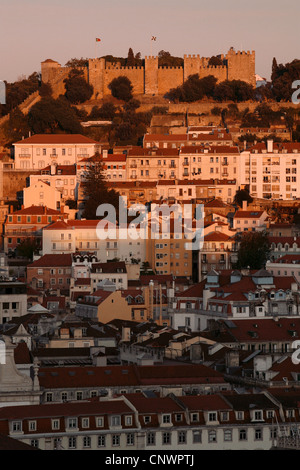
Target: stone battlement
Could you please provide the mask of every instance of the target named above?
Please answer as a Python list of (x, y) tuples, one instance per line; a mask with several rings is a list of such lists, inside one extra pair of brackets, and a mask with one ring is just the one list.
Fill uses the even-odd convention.
[[(159, 66), (159, 60), (158, 56), (145, 56), (145, 66), (122, 66), (117, 61), (114, 63), (106, 62), (104, 58), (91, 58), (88, 62), (88, 66), (84, 68), (84, 75), (86, 79), (94, 88), (94, 98), (101, 99), (111, 93), (108, 85), (112, 80), (120, 75), (127, 76), (133, 86), (133, 94), (163, 95), (171, 88), (175, 88), (182, 85), (187, 78), (191, 75), (198, 74), (200, 78), (210, 75), (214, 75), (218, 82), (226, 80), (243, 80), (255, 87), (255, 51), (236, 51), (231, 48), (226, 55), (219, 55), (224, 64), (220, 65), (209, 65), (209, 58), (202, 57), (198, 54), (185, 54), (183, 57), (183, 66)], [(42, 76), (42, 81), (51, 83), (55, 97), (64, 92), (64, 85), (63, 81), (68, 74), (69, 67), (62, 67), (58, 62), (48, 59), (41, 64)]]

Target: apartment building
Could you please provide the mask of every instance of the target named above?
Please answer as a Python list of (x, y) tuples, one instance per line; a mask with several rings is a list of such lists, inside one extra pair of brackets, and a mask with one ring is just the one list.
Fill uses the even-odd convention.
[(191, 331), (200, 331), (206, 328), (211, 320), (253, 319), (253, 321), (260, 318), (295, 317), (299, 316), (298, 296), (299, 286), (294, 276), (279, 277), (263, 269), (254, 272), (243, 272), (236, 270), (213, 270), (207, 273), (205, 279), (177, 295), (171, 303), (169, 308), (170, 324), (174, 329), (187, 329)]
[(121, 451), (146, 450), (151, 451), (151, 462), (161, 464), (165, 457), (156, 451), (174, 451), (185, 453), (187, 449), (192, 451), (207, 450), (270, 450), (281, 436), (281, 431), (289, 430), (288, 417), (293, 412), (295, 425), (299, 423), (299, 408), (291, 393), (286, 396), (263, 392), (251, 394), (217, 394), (197, 396), (161, 397), (150, 396), (140, 393), (131, 394), (118, 397), (87, 402), (34, 405), (19, 407), (7, 407), (0, 410), (0, 433), (42, 450), (92, 450)]
[(24, 169), (36, 171), (44, 168), (51, 164), (66, 165), (74, 165), (80, 160), (84, 158), (93, 156), (99, 150), (99, 143), (85, 136), (78, 134), (36, 134), (17, 142), (13, 144), (14, 149), (15, 169)]
[(122, 289), (128, 289), (128, 276), (125, 261), (121, 262), (97, 263), (91, 264), (91, 269), (90, 276), (92, 289), (94, 292), (98, 289), (99, 285), (108, 280), (114, 285), (117, 290)]
[(27, 283), (34, 289), (39, 291), (56, 290), (63, 292), (67, 295), (69, 295), (70, 284), (72, 275), (72, 254), (46, 254), (27, 266)]
[(77, 165), (65, 165), (51, 164), (29, 176), (29, 187), (24, 189), (24, 206), (30, 205), (28, 200), (30, 192), (30, 200), (36, 196), (41, 202), (44, 200), (44, 205), (51, 207), (54, 205), (54, 197), (46, 194), (40, 194), (40, 192), (31, 189), (39, 182), (44, 182), (48, 187), (50, 192), (50, 188), (60, 195), (60, 201), (65, 202), (68, 200), (77, 200), (78, 194), (78, 190)]
[(135, 148), (128, 151), (127, 158), (127, 181), (133, 180), (157, 181), (161, 179), (166, 179), (170, 180), (178, 178), (179, 174), (179, 150), (176, 148), (165, 149), (165, 148), (152, 149), (144, 148)]
[(0, 281), (0, 323), (4, 324), (10, 321), (14, 318), (23, 316), (27, 311), (27, 288), (25, 283), (15, 280), (11, 280), (8, 278)]
[(32, 205), (32, 206), (24, 208), (8, 214), (7, 218), (4, 224), (4, 251), (7, 253), (16, 249), (17, 246), (24, 240), (29, 238), (37, 240), (41, 242), (42, 240), (42, 229), (48, 225), (61, 219), (68, 218), (67, 214), (64, 214), (57, 210), (42, 206)]
[(60, 221), (51, 225), (43, 230), (43, 254), (54, 254), (83, 252), (94, 253), (99, 261), (103, 263), (117, 258), (121, 261), (131, 262), (131, 260), (137, 260), (144, 261), (146, 252), (145, 243), (145, 239), (139, 238), (135, 240), (123, 233), (124, 238), (121, 238), (121, 234), (118, 227), (115, 227), (115, 233), (109, 233), (109, 237), (105, 232), (106, 228), (99, 236), (98, 229), (99, 220), (78, 220)]
[(200, 178), (204, 180), (215, 179), (239, 180), (240, 151), (238, 147), (229, 144), (227, 145), (215, 145), (197, 146), (185, 145), (180, 149), (179, 160), (179, 178), (195, 179)]
[(241, 153), (241, 168), (240, 177), (241, 183), (249, 185), (251, 197), (276, 200), (292, 200), (300, 197), (299, 187), (300, 169), (300, 144), (295, 142), (289, 143), (276, 143), (270, 140), (265, 143), (258, 143), (248, 150)]
[(232, 145), (232, 135), (223, 131), (214, 130), (209, 133), (204, 132), (204, 133), (164, 134), (145, 134), (143, 141), (143, 147), (146, 148), (177, 149), (187, 145), (199, 146), (206, 145)]

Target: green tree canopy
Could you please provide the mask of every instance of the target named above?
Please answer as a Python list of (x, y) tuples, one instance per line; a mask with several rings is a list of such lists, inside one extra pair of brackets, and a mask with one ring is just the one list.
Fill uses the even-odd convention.
[(66, 92), (65, 90), (65, 97), (73, 104), (78, 104), (83, 103), (87, 101), (92, 97), (93, 93), (93, 86), (88, 83), (85, 79), (83, 73), (82, 69), (72, 69), (70, 72), (68, 77), (64, 80)]
[(242, 207), (243, 203), (243, 201), (247, 201), (247, 203), (249, 203), (253, 202), (253, 198), (250, 196), (249, 191), (248, 189), (240, 189), (238, 190), (237, 190), (235, 195), (234, 198), (234, 203), (241, 207)]
[(21, 111), (18, 106), (12, 110), (7, 121), (2, 126), (5, 139), (5, 146), (10, 148), (11, 144), (20, 140), (24, 137), (28, 135), (30, 128), (28, 124), (27, 118)]
[(270, 247), (267, 232), (263, 231), (255, 232), (243, 232), (240, 237), (239, 247), (238, 252), (238, 259), (235, 267), (238, 269), (246, 268), (248, 267), (251, 269), (260, 269), (264, 267), (266, 263), (269, 258), (270, 252)]
[(82, 182), (82, 186), (84, 198), (84, 206), (83, 217), (90, 220), (93, 220), (104, 217), (97, 217), (97, 208), (102, 204), (111, 204), (116, 210), (116, 216), (118, 221), (119, 213), (119, 194), (114, 189), (110, 189), (104, 173), (103, 165), (103, 161), (100, 155), (96, 155), (96, 160), (90, 166)]
[(31, 108), (28, 114), (28, 123), (31, 130), (35, 133), (55, 133), (59, 132), (74, 133), (82, 133), (82, 129), (76, 111), (64, 97), (59, 97), (57, 100), (50, 97), (43, 98)]
[(130, 80), (125, 76), (120, 76), (113, 79), (108, 86), (108, 87), (111, 91), (111, 95), (120, 100), (122, 100), (126, 102), (131, 100), (132, 98), (132, 93), (133, 87)]

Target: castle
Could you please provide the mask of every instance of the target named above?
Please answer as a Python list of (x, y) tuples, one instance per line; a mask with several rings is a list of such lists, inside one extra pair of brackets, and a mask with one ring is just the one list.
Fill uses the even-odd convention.
[[(255, 87), (255, 51), (235, 51), (232, 47), (226, 55), (217, 56), (222, 60), (222, 65), (209, 66), (209, 58), (204, 58), (197, 55), (184, 55), (183, 66), (173, 67), (159, 66), (158, 57), (150, 56), (145, 58), (144, 66), (121, 66), (117, 63), (106, 62), (105, 58), (101, 58), (89, 59), (87, 67), (82, 68), (86, 80), (94, 87), (94, 93), (93, 98), (101, 99), (111, 94), (108, 86), (113, 79), (122, 75), (127, 77), (131, 82), (133, 86), (133, 93), (139, 95), (143, 94), (148, 95), (163, 95), (171, 89), (182, 85), (185, 80), (191, 75), (196, 74), (201, 78), (211, 75), (215, 76), (219, 82), (226, 80), (242, 80), (250, 84)], [(41, 63), (42, 81), (51, 84), (55, 98), (65, 92), (64, 79), (69, 75), (70, 67), (63, 67), (57, 62), (51, 59), (47, 59)]]

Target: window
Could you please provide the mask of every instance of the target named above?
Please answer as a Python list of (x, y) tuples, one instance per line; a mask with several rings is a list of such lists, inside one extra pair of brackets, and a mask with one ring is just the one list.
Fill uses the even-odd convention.
[(77, 428), (77, 418), (69, 418), (68, 421), (68, 427), (69, 429), (73, 429)]
[(68, 445), (69, 449), (76, 449), (76, 437), (70, 437), (68, 440)]
[(175, 421), (178, 422), (182, 421), (182, 414), (176, 414), (175, 417)]
[(162, 436), (162, 441), (163, 445), (167, 445), (171, 444), (171, 433), (169, 432), (164, 432)]
[(247, 440), (247, 431), (244, 429), (240, 429), (239, 432), (239, 440), (242, 441)]
[(52, 392), (47, 392), (46, 394), (45, 401), (47, 402), (51, 402), (53, 401), (53, 397)]
[(226, 430), (224, 430), (224, 441), (232, 441), (232, 430), (228, 429)]
[(199, 420), (199, 416), (198, 413), (192, 413), (191, 416), (191, 421), (193, 422), (197, 422)]
[(134, 445), (134, 434), (132, 433), (128, 434), (126, 436), (126, 442), (128, 446), (133, 445)]
[(211, 422), (217, 421), (217, 413), (215, 412), (209, 412), (208, 417), (208, 421)]
[(36, 425), (37, 425), (36, 421), (29, 421), (29, 430), (32, 431), (36, 431), (37, 427)]
[(99, 427), (103, 427), (104, 425), (104, 418), (102, 417), (97, 417), (96, 420), (96, 426)]
[(256, 430), (255, 428), (255, 440), (262, 440), (262, 430), (261, 428), (257, 428)]
[(56, 430), (60, 429), (60, 423), (59, 419), (52, 419), (52, 430)]
[(144, 423), (147, 424), (151, 422), (151, 416), (144, 416)]
[(118, 434), (113, 434), (112, 437), (112, 446), (120, 446), (120, 435)]
[(91, 446), (91, 438), (88, 436), (84, 436), (83, 439), (83, 448), (90, 448)]
[(150, 432), (148, 433), (147, 434), (147, 444), (148, 446), (153, 445), (155, 445), (156, 441), (156, 436), (154, 432)]
[(212, 430), (208, 432), (208, 442), (216, 442), (217, 440), (217, 435), (215, 430)]
[(125, 425), (127, 426), (131, 426), (132, 424), (132, 416), (126, 416), (125, 419)]
[(105, 447), (106, 445), (106, 435), (102, 435), (98, 436), (98, 447)]
[(85, 428), (89, 428), (89, 418), (82, 418), (82, 427)]
[(169, 415), (163, 415), (162, 420), (164, 424), (171, 423), (171, 415), (167, 414)]
[(186, 444), (187, 440), (186, 442), (186, 432), (184, 431), (179, 431), (178, 434), (178, 444)]
[(12, 424), (12, 431), (15, 432), (22, 432), (22, 422), (20, 421), (14, 421)]
[(33, 447), (38, 448), (38, 440), (36, 439), (32, 439), (30, 442), (30, 446)]
[(119, 416), (112, 416), (111, 419), (111, 426), (121, 426), (121, 417)]
[(202, 442), (202, 438), (201, 431), (193, 431), (193, 443), (200, 443)]

